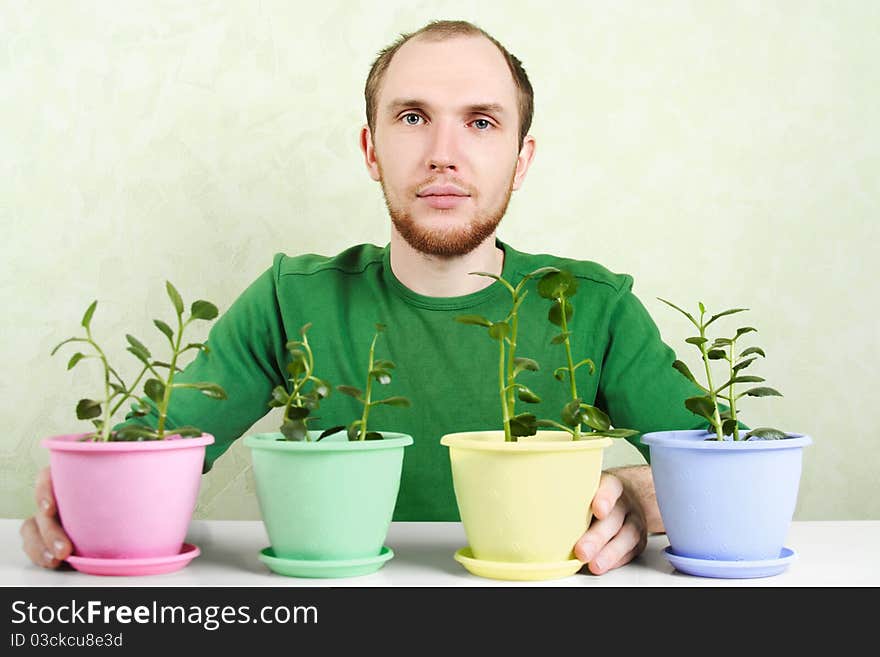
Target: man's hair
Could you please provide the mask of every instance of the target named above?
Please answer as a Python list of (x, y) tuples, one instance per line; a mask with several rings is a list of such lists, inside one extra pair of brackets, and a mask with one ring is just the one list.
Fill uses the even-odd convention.
[(493, 43), (504, 56), (518, 91), (520, 130), (520, 149), (530, 127), (534, 110), (533, 89), (520, 60), (509, 52), (503, 45), (482, 29), (467, 21), (432, 21), (414, 33), (404, 33), (391, 45), (380, 51), (370, 70), (365, 86), (365, 95), (367, 122), (371, 133), (375, 135), (375, 126), (379, 87), (393, 57), (403, 44), (415, 37), (422, 37), (435, 41), (441, 41), (459, 36), (483, 36)]

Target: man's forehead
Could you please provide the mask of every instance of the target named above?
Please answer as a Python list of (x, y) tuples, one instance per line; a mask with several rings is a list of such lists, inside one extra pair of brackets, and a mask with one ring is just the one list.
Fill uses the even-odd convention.
[(498, 109), (513, 108), (516, 101), (516, 86), (506, 60), (499, 49), (485, 37), (458, 36), (439, 41), (416, 37), (402, 45), (392, 59), (385, 73), (380, 92), (380, 107), (386, 110), (399, 106), (402, 101), (417, 100), (436, 105), (452, 105), (458, 108), (476, 105), (496, 105)]

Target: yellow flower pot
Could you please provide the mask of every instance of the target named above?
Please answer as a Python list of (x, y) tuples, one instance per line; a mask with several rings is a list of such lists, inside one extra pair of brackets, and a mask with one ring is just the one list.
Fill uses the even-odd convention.
[(469, 545), (456, 553), (455, 558), (474, 574), (497, 579), (520, 580), (541, 580), (570, 576), (584, 565), (574, 557), (573, 547), (590, 525), (592, 499), (598, 487), (602, 469), (603, 450), (612, 444), (610, 437), (573, 441), (567, 433), (556, 431), (543, 431), (515, 442), (505, 442), (503, 431), (450, 433), (442, 437), (441, 444), (449, 447), (454, 489), (460, 514)]

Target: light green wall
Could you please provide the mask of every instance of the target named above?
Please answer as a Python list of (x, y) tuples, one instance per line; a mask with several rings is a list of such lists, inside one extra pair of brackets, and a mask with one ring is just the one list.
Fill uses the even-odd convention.
[[(744, 305), (769, 358), (756, 370), (786, 397), (744, 403), (745, 421), (810, 433), (797, 515), (801, 519), (879, 519), (878, 438), (873, 409), (878, 360), (878, 218), (880, 214), (880, 3), (855, 1), (703, 2), (263, 2), (68, 2), (0, 0), (0, 289), (3, 313), (0, 462), (0, 517), (24, 517), (35, 509), (30, 494), (37, 469), (48, 462), (40, 438), (83, 428), (71, 411), (96, 379), (89, 362), (67, 373), (65, 357), (47, 355), (54, 344), (76, 332), (83, 309), (97, 297), (96, 333), (116, 346), (127, 331), (160, 348), (151, 318), (168, 316), (163, 281), (170, 278), (189, 300), (204, 296), (225, 309), (278, 251), (334, 253), (355, 242), (386, 243), (389, 225), (379, 187), (366, 176), (357, 145), (364, 77), (375, 53), (394, 38), (435, 18), (468, 18), (491, 32), (524, 62), (535, 88), (537, 155), (523, 190), (516, 193), (499, 235), (519, 249), (592, 259), (635, 277), (635, 290), (656, 319), (667, 342), (692, 364), (686, 323), (655, 299), (659, 295), (693, 307), (702, 299), (712, 310)], [(258, 518), (248, 454), (238, 443), (204, 480), (198, 515), (211, 518)], [(635, 452), (622, 443), (609, 455), (612, 463), (638, 462)], [(256, 428), (274, 429), (278, 419), (270, 414)]]

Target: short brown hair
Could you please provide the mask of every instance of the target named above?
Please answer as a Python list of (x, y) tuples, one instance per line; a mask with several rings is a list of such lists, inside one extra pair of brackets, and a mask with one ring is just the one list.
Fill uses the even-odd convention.
[(531, 124), (534, 106), (533, 89), (520, 60), (513, 55), (494, 38), (482, 29), (466, 21), (444, 21), (431, 22), (415, 32), (401, 35), (394, 43), (380, 51), (370, 70), (365, 86), (365, 96), (367, 123), (372, 134), (375, 134), (375, 125), (379, 88), (385, 73), (394, 55), (402, 45), (414, 37), (425, 36), (433, 40), (440, 41), (458, 36), (483, 36), (492, 42), (503, 55), (507, 63), (518, 91), (519, 101), (520, 135), (520, 148), (523, 143)]

